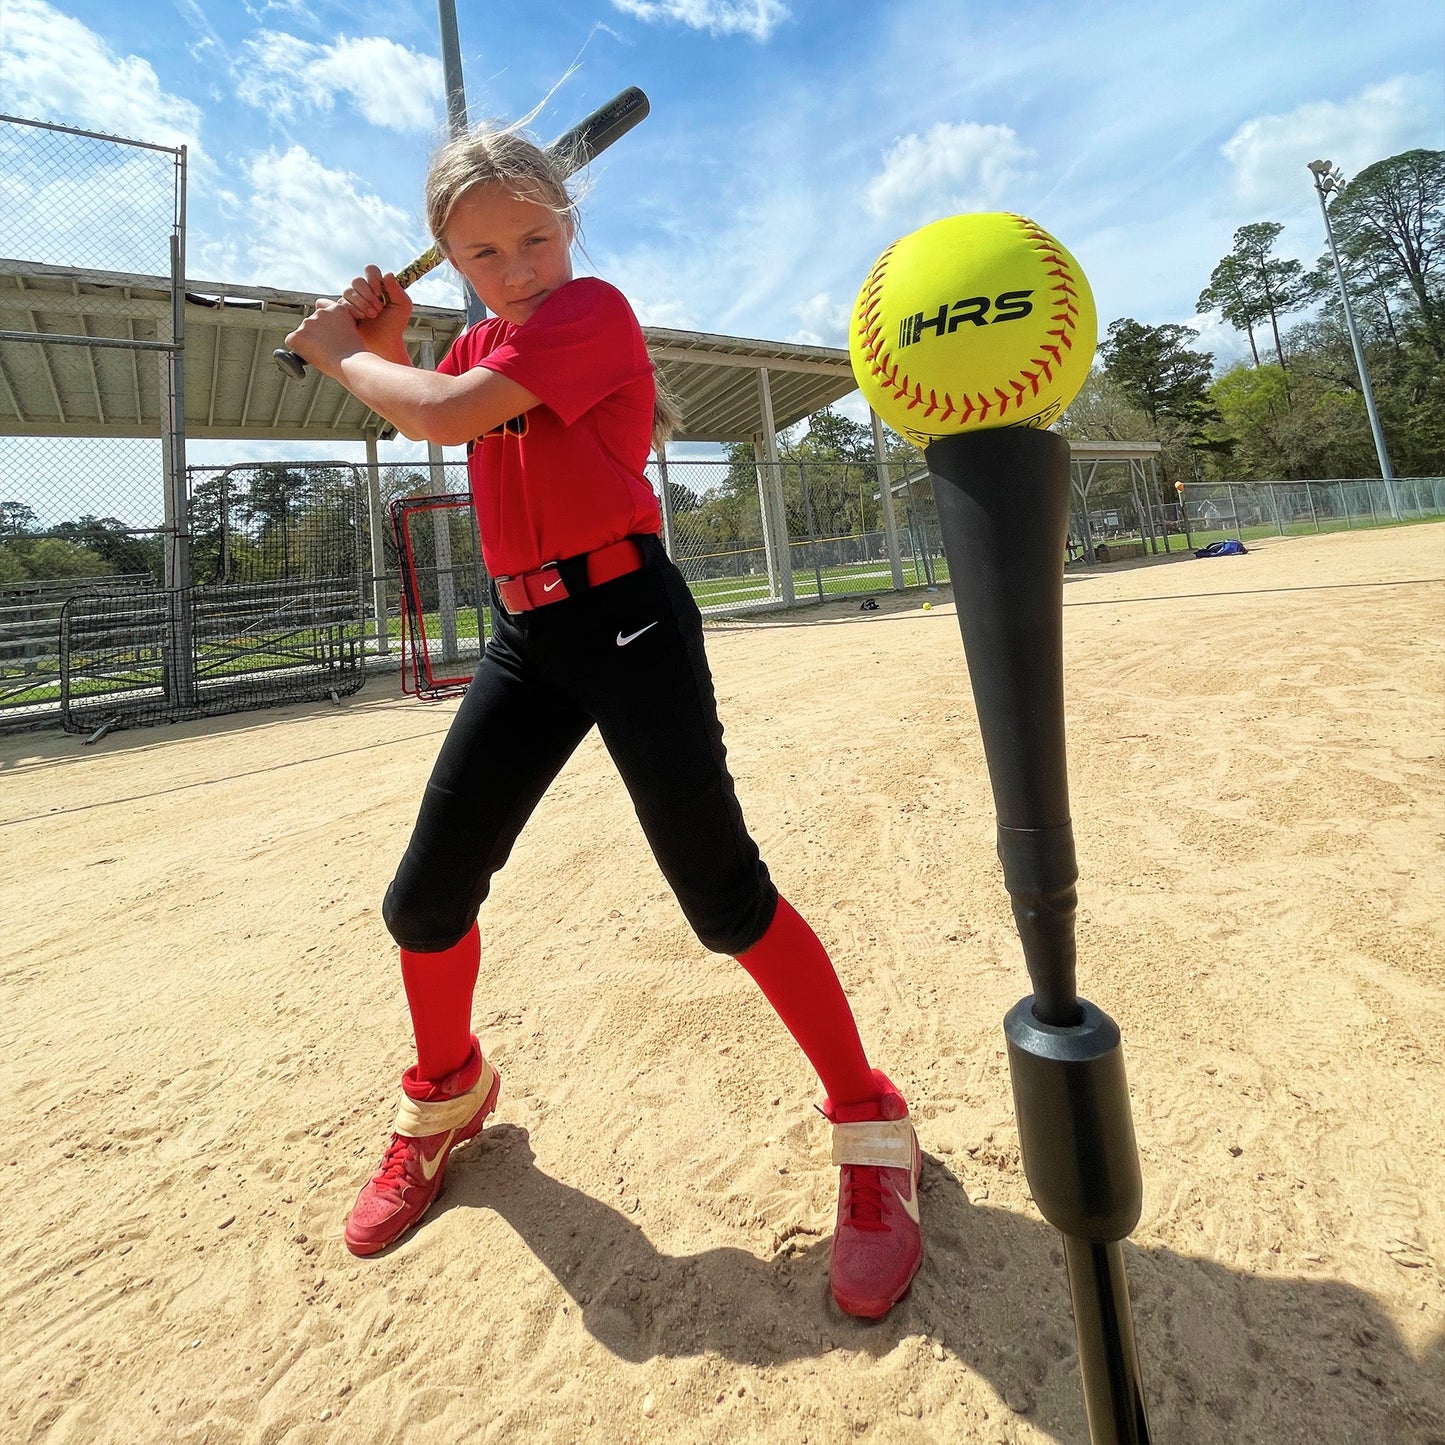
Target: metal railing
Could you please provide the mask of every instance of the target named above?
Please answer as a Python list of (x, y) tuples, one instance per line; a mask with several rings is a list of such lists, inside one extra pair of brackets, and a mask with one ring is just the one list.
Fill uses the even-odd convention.
[[(355, 598), (346, 640), (364, 670), (399, 667), (403, 623), (399, 572), (388, 506), (397, 496), (440, 493), (467, 496), (466, 464), (381, 468), (375, 477), (354, 463), (308, 461), (189, 469), (185, 534), (171, 549), (183, 554), (194, 585), (185, 591), (165, 587), (160, 526), (125, 528), (93, 516), (42, 529), (29, 528), (14, 508), (0, 534), (0, 727), (48, 724), (59, 716), (62, 676), (61, 613), (72, 596), (128, 593), (134, 614), (150, 616), (159, 603), (144, 594), (173, 592), (186, 598), (185, 616), (207, 617), (207, 591), (254, 586), (308, 599), (318, 588)], [(949, 580), (929, 474), (892, 465), (792, 460), (761, 466), (670, 460), (666, 467), (665, 541), (706, 615), (722, 617), (946, 584)], [(1144, 506), (1132, 497), (1104, 500), (1084, 518), (1078, 510), (1066, 564), (1140, 553), (1182, 553), (1217, 540), (1372, 526), (1445, 515), (1445, 478), (1396, 479), (1396, 519), (1379, 479), (1184, 485), (1178, 503)], [(416, 620), (427, 647), (441, 647), (438, 659), (476, 658), (489, 632), (490, 615), (471, 508), (454, 508), (443, 532), (430, 518), (424, 524), (437, 597)], [(212, 666), (234, 673), (244, 662), (244, 649), (225, 658), (201, 631), (172, 647), (172, 667), (189, 659), (200, 686)], [(43, 576), (49, 546), (64, 576)], [(287, 650), (271, 638), (268, 667)], [(654, 465), (650, 478), (662, 496), (662, 472)], [(152, 493), (158, 507), (163, 478), (156, 475)], [(77, 605), (75, 616), (105, 610)], [(31, 571), (16, 576), (19, 557)]]

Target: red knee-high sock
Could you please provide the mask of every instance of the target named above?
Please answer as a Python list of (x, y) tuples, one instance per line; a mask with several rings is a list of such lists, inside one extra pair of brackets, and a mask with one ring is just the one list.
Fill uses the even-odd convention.
[(410, 1010), (418, 1056), (417, 1073), (421, 1079), (441, 1080), (462, 1066), (471, 1053), (471, 1009), (480, 960), (479, 930), (475, 924), (459, 942), (442, 952), (414, 952), (403, 948), (400, 953), (403, 981)]
[(737, 959), (755, 980), (817, 1072), (833, 1106), (876, 1100), (882, 1091), (866, 1057), (849, 1004), (824, 947), (803, 918), (780, 895), (774, 919), (760, 941)]

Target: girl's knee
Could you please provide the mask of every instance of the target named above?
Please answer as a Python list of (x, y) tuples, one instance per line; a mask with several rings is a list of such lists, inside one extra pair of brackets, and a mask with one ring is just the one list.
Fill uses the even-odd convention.
[(770, 882), (745, 901), (739, 901), (729, 908), (695, 914), (689, 919), (698, 938), (709, 951), (736, 957), (754, 947), (769, 929), (777, 906), (778, 894)]
[(399, 947), (419, 953), (442, 952), (454, 946), (470, 929), (476, 918), (476, 907), (458, 906), (456, 902), (427, 896), (418, 890), (409, 889), (397, 878), (389, 887), (383, 901), (382, 914), (385, 925)]

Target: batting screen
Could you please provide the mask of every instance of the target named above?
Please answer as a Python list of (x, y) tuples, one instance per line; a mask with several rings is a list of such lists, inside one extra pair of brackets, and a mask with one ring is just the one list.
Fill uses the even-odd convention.
[(488, 635), (488, 580), (482, 562), (474, 507), (470, 495), (441, 494), (404, 497), (392, 503), (391, 512), (402, 580), (402, 689), (425, 699), (436, 699), (466, 690)]

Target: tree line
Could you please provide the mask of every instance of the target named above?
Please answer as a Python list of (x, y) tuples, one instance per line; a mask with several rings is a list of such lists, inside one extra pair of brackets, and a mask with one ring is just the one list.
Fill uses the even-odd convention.
[[(365, 526), (349, 469), (264, 464), (196, 474), (188, 505), (192, 580), (197, 584), (221, 581), (251, 582), (347, 575), (358, 571), (358, 526)], [(114, 576), (157, 584), (164, 582), (165, 546), (161, 529), (138, 529), (116, 518), (89, 514), (45, 527), (27, 503), (0, 501), (0, 586), (23, 586), (26, 582), (100, 579)]]
[[(1219, 260), (1197, 300), (1198, 314), (1216, 314), (1246, 340), (1250, 359), (1218, 371), (1213, 356), (1193, 347), (1200, 333), (1186, 324), (1147, 325), (1127, 316), (1110, 323), (1095, 368), (1059, 428), (1079, 440), (1158, 440), (1165, 481), (1378, 477), (1380, 468), (1348, 331), (1333, 257), (1327, 250), (1312, 269), (1275, 251), (1284, 226), (1267, 219), (1237, 229), (1230, 253)], [(1341, 187), (1330, 206), (1330, 220), (1392, 468), (1398, 476), (1445, 475), (1445, 151), (1416, 149), (1376, 162)]]
[[(1218, 316), (1245, 339), (1250, 359), (1219, 369), (1192, 326), (1118, 318), (1108, 326), (1095, 367), (1058, 428), (1075, 441), (1158, 440), (1166, 498), (1173, 482), (1372, 477), (1380, 470), (1342, 306), (1334, 260), (1327, 251), (1312, 269), (1276, 252), (1283, 224), (1264, 219), (1241, 227), (1198, 295), (1197, 313)], [(1393, 469), (1400, 477), (1445, 475), (1445, 151), (1416, 149), (1376, 162), (1342, 186), (1330, 207), (1330, 219)], [(191, 497), (192, 566), (197, 582), (346, 574), (357, 567), (367, 522), (347, 471), (271, 464), (201, 476)], [(779, 480), (791, 538), (832, 538), (840, 561), (874, 556), (883, 521), (871, 432), (828, 407), (779, 438)], [(135, 574), (163, 580), (163, 541), (111, 517), (85, 516), (42, 529), (26, 503), (0, 500), (0, 587), (37, 579)], [(750, 442), (727, 446), (714, 483), (698, 489), (670, 481), (668, 494), (678, 555), (708, 558), (704, 571), (752, 570), (763, 541), (757, 469)], [(907, 473), (921, 496), (928, 489), (921, 456), (889, 433), (895, 485)], [(398, 466), (383, 471), (385, 497), (433, 490), (426, 471)], [(913, 545), (911, 491), (901, 491), (898, 514), (906, 545)], [(1095, 501), (1106, 504), (1112, 482), (1103, 480)]]

